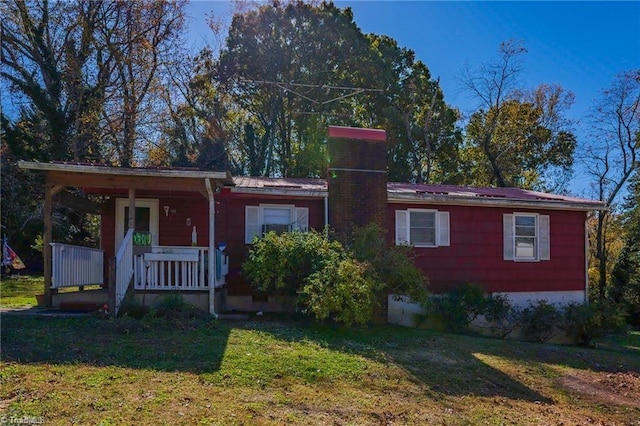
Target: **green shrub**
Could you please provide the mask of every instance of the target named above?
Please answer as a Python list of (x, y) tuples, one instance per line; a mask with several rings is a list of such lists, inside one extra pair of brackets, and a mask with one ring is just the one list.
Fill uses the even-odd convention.
[(492, 324), (498, 336), (503, 339), (510, 334), (517, 328), (521, 314), (520, 310), (512, 306), (507, 296), (503, 295), (490, 295), (485, 301), (483, 313), (486, 320)]
[(137, 319), (141, 319), (149, 313), (149, 307), (139, 302), (132, 293), (128, 293), (122, 302), (118, 315), (122, 317), (129, 317)]
[(254, 290), (263, 293), (293, 296), (298, 310), (310, 313), (320, 320), (328, 318), (349, 325), (356, 323), (361, 324), (369, 321), (381, 297), (391, 293), (407, 295), (418, 301), (427, 299), (426, 281), (420, 270), (414, 266), (405, 249), (389, 247), (378, 227), (372, 225), (354, 231), (347, 251), (340, 242), (330, 240), (328, 230), (323, 233), (313, 232), (268, 233), (263, 239), (256, 239), (242, 270)]
[(194, 306), (186, 302), (181, 294), (177, 293), (171, 293), (160, 299), (150, 312), (150, 316), (172, 320), (181, 320), (197, 318), (203, 314), (197, 310)]
[(428, 299), (427, 280), (422, 271), (416, 267), (413, 261), (413, 248), (406, 246), (389, 246), (384, 233), (378, 225), (371, 224), (364, 227), (356, 228), (353, 233), (349, 248), (357, 261), (366, 262), (371, 266), (368, 271), (374, 280), (384, 284), (385, 293), (407, 296), (417, 303), (424, 303)]
[(605, 300), (599, 300), (588, 305), (572, 303), (564, 307), (562, 326), (567, 335), (579, 343), (586, 346), (590, 345), (594, 338), (601, 337), (609, 333), (616, 333), (621, 332), (625, 324), (624, 311), (620, 306)]
[(318, 319), (323, 320), (328, 318), (349, 326), (353, 324), (363, 324), (371, 320), (374, 307), (376, 306), (376, 296), (380, 287), (380, 283), (375, 281), (368, 272), (369, 265), (347, 257), (337, 264), (329, 264), (323, 269), (311, 275), (302, 290), (301, 297), (307, 310)]
[(558, 333), (558, 327), (562, 318), (562, 313), (553, 305), (544, 300), (539, 300), (532, 303), (521, 311), (520, 319), (521, 331), (525, 339), (538, 342), (546, 342)]
[(243, 273), (251, 284), (253, 289), (263, 293), (279, 295), (297, 296), (304, 281), (311, 275), (323, 269), (326, 265), (339, 262), (345, 255), (342, 245), (338, 242), (330, 241), (326, 235), (312, 230), (308, 232), (289, 232), (280, 234), (270, 232), (260, 239), (254, 239), (252, 248), (242, 268)]
[(427, 308), (441, 317), (447, 330), (456, 332), (467, 331), (471, 322), (484, 313), (486, 302), (483, 289), (475, 284), (467, 283), (460, 286), (448, 293), (438, 296), (432, 298)]

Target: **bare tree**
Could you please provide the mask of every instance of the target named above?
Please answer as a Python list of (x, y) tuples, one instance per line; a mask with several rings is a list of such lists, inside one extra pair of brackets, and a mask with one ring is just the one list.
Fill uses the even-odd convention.
[(511, 40), (500, 44), (500, 60), (492, 63), (482, 63), (477, 70), (464, 69), (460, 78), (463, 88), (469, 91), (473, 97), (477, 99), (479, 104), (479, 110), (486, 113), (492, 111), (492, 114), (487, 114), (487, 120), (483, 127), (478, 143), (490, 165), (498, 186), (505, 187), (508, 183), (498, 162), (499, 152), (495, 152), (492, 142), (494, 134), (499, 124), (500, 113), (505, 103), (519, 86), (519, 76), (522, 70), (522, 64), (521, 55), (527, 52), (521, 43)]
[(122, 166), (130, 166), (134, 162), (140, 140), (144, 136), (145, 126), (150, 124), (157, 125), (161, 120), (162, 111), (159, 107), (163, 88), (162, 71), (175, 64), (184, 22), (183, 2), (163, 0), (159, 1), (146, 0), (133, 2), (109, 2), (103, 4), (103, 16), (97, 29), (96, 42), (98, 49), (104, 50), (112, 61), (109, 85), (102, 119), (106, 138), (111, 143), (113, 159)]
[(513, 186), (546, 190), (561, 190), (568, 180), (573, 162), (573, 155), (577, 142), (572, 130), (572, 122), (563, 115), (574, 101), (573, 94), (556, 85), (541, 84), (534, 90), (520, 90), (521, 55), (527, 51), (518, 43), (510, 41), (500, 45), (500, 60), (493, 63), (483, 64), (473, 72), (467, 70), (462, 77), (462, 84), (479, 102), (479, 108), (472, 113), (466, 128), (467, 145), (464, 154), (470, 173), (469, 183), (479, 185)]
[(93, 33), (98, 17), (99, 2), (83, 1), (72, 3), (40, 1), (4, 1), (0, 6), (3, 17), (2, 34), (2, 69), (0, 73), (4, 86), (9, 88), (12, 98), (25, 106), (15, 115), (22, 114), (23, 125), (17, 126), (24, 134), (33, 133), (34, 146), (30, 148), (13, 146), (18, 152), (29, 151), (27, 155), (44, 160), (87, 159), (96, 159), (100, 157), (98, 143), (96, 119), (100, 112), (107, 77), (95, 64), (100, 55), (93, 47)]
[(601, 97), (593, 109), (591, 116), (592, 133), (590, 143), (585, 147), (583, 160), (586, 170), (593, 179), (593, 185), (599, 200), (604, 202), (610, 210), (597, 212), (596, 237), (596, 258), (598, 262), (598, 291), (601, 298), (606, 296), (607, 280), (607, 266), (609, 261), (608, 232), (607, 222), (620, 193), (638, 167), (640, 155), (640, 69), (619, 73), (611, 87), (603, 91)]

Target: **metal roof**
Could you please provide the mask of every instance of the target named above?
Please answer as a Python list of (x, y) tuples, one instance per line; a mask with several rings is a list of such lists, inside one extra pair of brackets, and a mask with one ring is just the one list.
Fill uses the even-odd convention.
[[(513, 206), (534, 208), (538, 207), (562, 209), (595, 210), (605, 209), (604, 202), (564, 195), (546, 193), (516, 188), (472, 187), (441, 184), (419, 184), (395, 182), (388, 182), (387, 187), (389, 202), (476, 205)], [(318, 196), (328, 194), (327, 181), (323, 179), (303, 178), (233, 177), (235, 185), (232, 191), (237, 192), (283, 194), (282, 195), (305, 194)]]
[[(472, 187), (441, 184), (419, 184), (396, 182), (388, 182), (387, 187), (389, 201), (399, 203), (481, 205), (498, 207), (505, 206), (511, 207), (586, 210), (606, 210), (605, 204), (599, 201), (564, 195), (545, 193), (517, 188)], [(47, 163), (18, 161), (19, 168), (55, 172), (80, 173), (95, 175), (112, 175), (134, 177), (191, 178), (203, 178), (215, 179), (226, 186), (230, 186), (232, 192), (243, 193), (298, 196), (299, 197), (324, 197), (329, 193), (326, 179), (308, 178), (284, 178), (232, 176), (229, 172), (208, 171), (191, 168), (129, 168), (109, 166), (101, 164), (60, 162)]]
[(141, 167), (132, 168), (128, 167), (111, 166), (100, 163), (66, 162), (42, 162), (18, 161), (18, 166), (23, 169), (34, 170), (49, 172), (58, 172), (88, 174), (93, 175), (113, 175), (131, 177), (193, 178), (206, 178), (218, 180), (224, 184), (233, 184), (233, 180), (231, 175), (228, 171), (223, 172), (215, 171), (202, 170), (195, 168), (181, 168)]

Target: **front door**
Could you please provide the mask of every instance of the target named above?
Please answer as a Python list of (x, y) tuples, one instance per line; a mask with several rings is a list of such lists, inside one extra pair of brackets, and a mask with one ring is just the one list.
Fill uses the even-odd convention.
[[(159, 201), (156, 199), (136, 199), (135, 216), (134, 247), (157, 245), (159, 244), (159, 221), (158, 217)], [(120, 198), (116, 200), (116, 233), (115, 238), (117, 251), (128, 229), (129, 199)]]

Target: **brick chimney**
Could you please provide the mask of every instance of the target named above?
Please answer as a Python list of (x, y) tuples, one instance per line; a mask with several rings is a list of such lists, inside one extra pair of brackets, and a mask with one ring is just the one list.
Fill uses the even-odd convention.
[(327, 179), (329, 198), (329, 223), (339, 239), (344, 241), (354, 226), (361, 227), (373, 222), (378, 224), (382, 229), (386, 229), (387, 203), (387, 157), (386, 134), (383, 130), (330, 126), (328, 132), (328, 144), (329, 166)]

